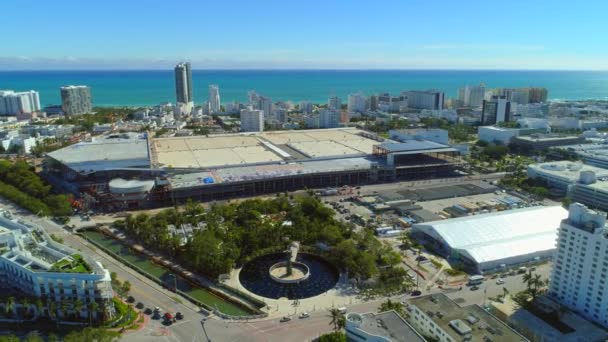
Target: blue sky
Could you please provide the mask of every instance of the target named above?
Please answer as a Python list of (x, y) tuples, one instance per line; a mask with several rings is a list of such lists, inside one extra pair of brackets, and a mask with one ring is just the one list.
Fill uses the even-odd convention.
[(190, 1), (180, 0), (132, 0), (74, 1), (20, 0), (3, 3), (1, 7), (4, 32), (0, 46), (0, 70), (39, 69), (164, 69), (172, 67), (177, 60), (191, 60), (195, 69), (297, 69), (372, 69), (608, 69), (608, 29), (605, 25), (608, 0), (579, 1), (548, 0), (472, 1), (432, 0), (301, 0), (241, 0)]

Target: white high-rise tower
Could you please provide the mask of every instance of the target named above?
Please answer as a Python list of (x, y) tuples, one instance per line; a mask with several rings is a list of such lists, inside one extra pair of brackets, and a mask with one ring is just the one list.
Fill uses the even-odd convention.
[(219, 86), (217, 85), (209, 85), (209, 103), (210, 113), (212, 114), (219, 113), (221, 110), (221, 106), (219, 90)]

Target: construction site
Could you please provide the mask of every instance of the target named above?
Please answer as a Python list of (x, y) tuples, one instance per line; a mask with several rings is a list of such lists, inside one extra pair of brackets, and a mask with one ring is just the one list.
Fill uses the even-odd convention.
[(44, 166), (44, 175), (54, 185), (72, 193), (80, 200), (79, 205), (86, 207), (103, 207), (108, 210), (116, 210), (161, 207), (183, 202), (189, 199), (204, 201), (217, 200), (304, 189), (350, 186), (443, 176), (459, 175), (455, 171), (463, 164), (458, 151), (450, 146), (423, 140), (396, 141), (385, 139), (368, 132), (353, 128), (283, 131), (183, 137), (151, 138), (147, 133), (124, 133), (97, 137), (48, 153)]

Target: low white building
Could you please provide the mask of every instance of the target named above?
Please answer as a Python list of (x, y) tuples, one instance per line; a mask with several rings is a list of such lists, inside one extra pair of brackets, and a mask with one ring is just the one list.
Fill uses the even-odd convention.
[(504, 145), (508, 145), (513, 137), (517, 137), (520, 133), (520, 129), (516, 128), (506, 128), (494, 126), (480, 126), (478, 129), (478, 136), (479, 140), (484, 141), (490, 143), (499, 143)]
[(364, 314), (354, 313), (349, 313), (345, 316), (346, 320), (345, 330), (348, 341), (359, 342), (422, 342), (426, 341), (410, 324), (393, 310), (381, 313), (368, 313)]
[(550, 258), (555, 248), (554, 239), (559, 223), (568, 213), (560, 206), (545, 207), (539, 206), (450, 219), (416, 224), (412, 228), (412, 233), (414, 237), (432, 247), (437, 253), (447, 257), (450, 261), (460, 264), (467, 269), (474, 272), (487, 272), (527, 263), (542, 259)]
[(546, 182), (549, 186), (565, 193), (571, 185), (579, 181), (581, 173), (590, 171), (595, 173), (596, 177), (601, 178), (608, 177), (608, 169), (599, 168), (594, 166), (584, 164), (580, 162), (563, 161), (545, 162), (544, 163), (530, 164), (527, 169), (527, 176), (534, 179), (540, 179)]

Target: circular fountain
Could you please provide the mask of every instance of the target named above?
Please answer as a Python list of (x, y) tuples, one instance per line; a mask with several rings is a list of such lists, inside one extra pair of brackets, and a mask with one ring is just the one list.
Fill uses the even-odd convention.
[(264, 255), (254, 259), (244, 265), (239, 274), (239, 281), (247, 290), (264, 297), (275, 299), (281, 298), (296, 299), (301, 299), (319, 295), (334, 287), (338, 281), (339, 273), (332, 265), (319, 256), (305, 253), (299, 253), (299, 244), (292, 243), (287, 252)]

